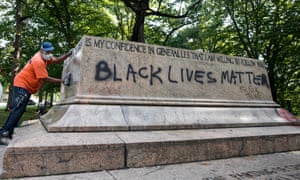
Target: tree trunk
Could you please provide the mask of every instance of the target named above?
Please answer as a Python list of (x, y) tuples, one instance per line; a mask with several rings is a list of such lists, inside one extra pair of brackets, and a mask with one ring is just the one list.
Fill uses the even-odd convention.
[(6, 106), (6, 110), (9, 110), (12, 104), (13, 86), (13, 84), (14, 78), (19, 67), (19, 62), (21, 51), (21, 42), (22, 24), (22, 1), (20, 0), (16, 0), (16, 31), (14, 45), (13, 62), (11, 66), (11, 77), (9, 89), (9, 94), (8, 101)]
[(55, 93), (51, 92), (50, 101), (50, 107), (54, 106), (53, 105), (54, 94)]
[(269, 74), (268, 72), (269, 76), (270, 86), (273, 99), (275, 102), (279, 102), (277, 100), (276, 83), (274, 76), (275, 72), (274, 74), (274, 69), (268, 68)]
[(141, 9), (138, 13), (137, 11), (136, 14), (135, 23), (132, 36), (131, 40), (133, 41), (140, 42), (144, 42), (144, 28), (145, 14), (145, 10)]

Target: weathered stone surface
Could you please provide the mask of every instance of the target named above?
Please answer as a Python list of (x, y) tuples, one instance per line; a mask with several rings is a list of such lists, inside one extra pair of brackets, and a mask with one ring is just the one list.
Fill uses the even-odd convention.
[(76, 48), (75, 54), (66, 64), (64, 71), (72, 73), (73, 77), (72, 87), (62, 87), (62, 100), (68, 99), (72, 102), (107, 104), (122, 104), (175, 105), (195, 105), (212, 103), (233, 104), (262, 104), (276, 106), (272, 100), (268, 77), (263, 62), (253, 59), (228, 56), (220, 54), (214, 54), (188, 50), (123, 41), (88, 36), (84, 36)]
[(103, 132), (73, 133), (48, 133), (39, 123), (17, 129), (17, 136), (7, 148), (4, 158), (2, 178), (20, 177), (29, 176), (36, 176), (97, 171), (106, 169), (115, 169), (133, 167), (139, 167), (178, 163), (234, 157), (296, 150), (300, 150), (300, 133), (298, 127), (294, 126), (257, 127), (239, 128), (229, 128), (207, 129), (185, 130), (145, 131)]
[[(176, 131), (141, 133), (135, 133), (135, 139), (129, 134), (118, 133), (121, 138), (126, 142), (127, 162), (127, 167), (136, 167), (151, 166), (161, 164), (167, 164), (206, 160), (226, 158), (252, 155), (287, 151), (298, 150), (300, 147), (299, 141), (295, 142), (295, 140), (300, 138), (299, 129), (296, 127), (266, 127), (246, 128), (224, 129), (217, 129)], [(294, 145), (290, 146), (291, 142)]]
[(124, 168), (124, 151), (125, 151), (123, 143), (119, 138), (112, 134), (103, 134), (99, 137), (97, 133), (47, 133), (43, 127), (39, 124), (34, 124), (36, 125), (21, 128), (17, 130), (18, 135), (10, 144), (6, 150), (3, 162), (3, 172), (2, 177), (5, 178), (13, 177), (36, 176), (59, 174), (81, 172), (100, 171), (98, 170)]
[(48, 114), (42, 117), (42, 121), (49, 132), (68, 131), (108, 131), (141, 130), (175, 129), (194, 128), (235, 127), (250, 126), (279, 125), (290, 124), (285, 119), (280, 117), (277, 112), (278, 105), (272, 101), (271, 93), (267, 73), (262, 62), (254, 59), (235, 57), (189, 50), (107, 39), (89, 36), (84, 36), (75, 49), (72, 57), (65, 64), (64, 73), (72, 72), (71, 87), (61, 86), (61, 100)]
[[(263, 180), (270, 179), (293, 180), (300, 179), (300, 151), (294, 151), (290, 152), (259, 155), (247, 157), (241, 157), (217, 160), (188, 163), (183, 163), (165, 166), (161, 166), (138, 168), (133, 168), (121, 170), (115, 170), (109, 172), (115, 180), (141, 180), (139, 179), (147, 180), (160, 179), (169, 180), (180, 179), (197, 180), (201, 179), (206, 180), (215, 180), (219, 179), (228, 180), (241, 180), (248, 179)], [(98, 177), (89, 174), (85, 174), (81, 177)]]
[(83, 132), (106, 131), (142, 130), (184, 129), (207, 128), (236, 127), (259, 126), (291, 125), (294, 122), (290, 122), (278, 116), (276, 109), (270, 108), (246, 108), (238, 107), (234, 108), (224, 107), (181, 107), (159, 106), (138, 106), (96, 105), (74, 104), (70, 105), (56, 106), (45, 116), (43, 121), (46, 125), (49, 132)]
[(61, 101), (41, 118), (44, 129), (41, 124), (20, 128), (16, 137), (8, 147), (4, 157), (3, 170), (3, 177), (37, 176), (59, 174), (156, 165), (214, 159), (257, 154), (296, 150), (300, 149), (300, 137), (299, 128), (290, 125), (299, 125), (299, 121), (272, 101), (271, 93), (266, 71), (262, 62), (251, 59), (199, 52), (195, 51), (100, 38), (88, 36), (84, 36), (76, 48), (72, 57), (65, 63), (64, 74), (71, 72), (72, 76), (71, 87), (61, 86)]

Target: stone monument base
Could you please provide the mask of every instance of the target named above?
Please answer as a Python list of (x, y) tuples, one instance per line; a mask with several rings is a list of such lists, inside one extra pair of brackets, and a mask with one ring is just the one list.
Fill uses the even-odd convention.
[(17, 128), (16, 135), (12, 142), (8, 146), (4, 156), (2, 178), (24, 177), (31, 176), (40, 176), (60, 174), (98, 171), (102, 170), (149, 166), (197, 161), (244, 156), (259, 154), (280, 152), (298, 150), (300, 149), (300, 134), (299, 127), (292, 126), (248, 127), (176, 130), (136, 131), (98, 132), (60, 132), (52, 133), (47, 132), (40, 122), (20, 128)]
[(238, 57), (160, 46), (88, 36), (84, 36), (75, 48), (70, 58), (64, 63), (63, 76), (71, 72), (70, 86), (61, 86), (60, 101), (36, 124), (18, 129), (17, 134), (5, 152), (2, 177), (6, 178), (86, 172), (114, 169), (149, 166), (243, 156), (258, 154), (300, 150), (300, 136), (299, 121), (289, 113), (279, 108), (272, 98), (270, 85), (264, 63), (254, 59)]
[(292, 123), (279, 116), (279, 112), (280, 108), (254, 107), (198, 107), (158, 106), (110, 105), (73, 104), (69, 105), (54, 106), (46, 115), (42, 117), (42, 121), (48, 132), (93, 132), (116, 131), (158, 130), (185, 129), (214, 128), (247, 127), (253, 127), (283, 125), (289, 125)]

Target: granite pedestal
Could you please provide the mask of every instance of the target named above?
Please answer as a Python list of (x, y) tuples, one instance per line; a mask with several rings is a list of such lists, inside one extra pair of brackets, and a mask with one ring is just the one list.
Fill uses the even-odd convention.
[(61, 99), (47, 114), (41, 117), (41, 121), (33, 125), (19, 128), (14, 139), (9, 145), (4, 157), (2, 177), (38, 176), (69, 173), (94, 171), (132, 167), (139, 167), (242, 156), (296, 150), (300, 149), (300, 135), (299, 120), (272, 100), (270, 85), (264, 63), (258, 60), (240, 57), (236, 57), (168, 47), (151, 45), (89, 36), (84, 36), (74, 49), (74, 53), (64, 64), (63, 74), (72, 73), (71, 86), (61, 86)]

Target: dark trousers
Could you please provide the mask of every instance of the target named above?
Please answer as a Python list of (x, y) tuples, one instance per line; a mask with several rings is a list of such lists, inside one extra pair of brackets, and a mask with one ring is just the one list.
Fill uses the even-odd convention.
[(8, 133), (11, 135), (12, 135), (14, 131), (14, 128), (17, 127), (19, 121), (26, 109), (26, 107), (31, 95), (28, 91), (22, 88), (18, 87), (13, 87), (13, 100), (10, 113), (2, 129), (10, 132)]

